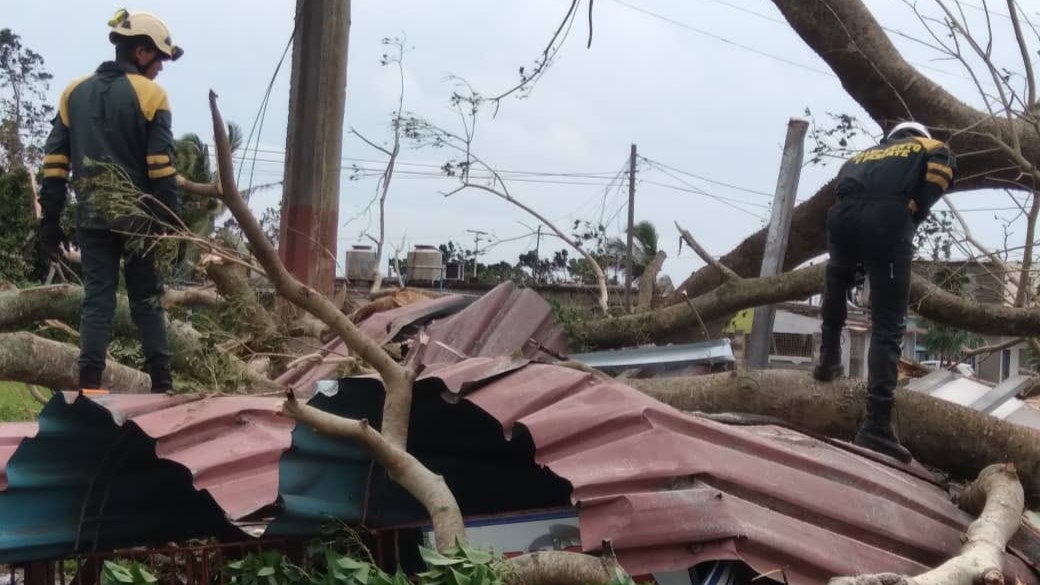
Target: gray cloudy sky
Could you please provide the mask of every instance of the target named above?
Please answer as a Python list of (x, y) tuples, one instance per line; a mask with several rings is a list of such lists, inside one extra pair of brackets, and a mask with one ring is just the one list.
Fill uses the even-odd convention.
[[(768, 0), (599, 0), (595, 7), (593, 48), (586, 50), (586, 17), (580, 17), (556, 63), (527, 99), (505, 101), (496, 120), (482, 119), (474, 150), (497, 167), (514, 171), (513, 194), (564, 226), (576, 219), (608, 220), (610, 235), (622, 235), (628, 191), (610, 180), (624, 165), (632, 142), (641, 154), (667, 168), (640, 164), (635, 219), (655, 222), (670, 256), (664, 271), (678, 279), (702, 264), (686, 247), (677, 257), (678, 236), (673, 224), (677, 219), (711, 251), (721, 255), (764, 223), (775, 184), (787, 120), (809, 108), (825, 123), (825, 112), (847, 112), (866, 118), (822, 62), (786, 24)], [(449, 108), (450, 75), (462, 76), (481, 92), (494, 95), (516, 81), (518, 66), (531, 66), (569, 3), (562, 0), (447, 0), (440, 2), (393, 0), (354, 0), (349, 54), (346, 125), (382, 143), (397, 96), (397, 71), (380, 66), (381, 38), (405, 35), (412, 50), (405, 58), (405, 108), (453, 130), (458, 120)], [(292, 29), (294, 5), (290, 0), (141, 0), (127, 8), (153, 11), (165, 18), (186, 57), (165, 69), (158, 80), (171, 96), (175, 133), (195, 132), (210, 138), (207, 90), (216, 90), (225, 117), (249, 130)], [(405, 150), (388, 204), (388, 230), (393, 243), (436, 244), (452, 239), (472, 247), (471, 229), (482, 229), (503, 240), (525, 235), (533, 220), (502, 201), (472, 190), (444, 199), (438, 193), (454, 188), (453, 180), (429, 176), (446, 158), (445, 152)], [(5, 0), (4, 22), (45, 59), (56, 80), (50, 90), (54, 101), (67, 82), (90, 71), (111, 54), (105, 23), (119, 5), (93, 0), (51, 0), (33, 3)], [(347, 135), (340, 212), (340, 253), (357, 242), (370, 220), (359, 212), (375, 194), (375, 177), (350, 182), (350, 164), (380, 169), (381, 153)], [(288, 61), (275, 81), (260, 138), (253, 183), (281, 180), (289, 79)], [(935, 61), (935, 53), (898, 34), (893, 38), (915, 64), (970, 103), (981, 103), (968, 77), (957, 63)], [(881, 24), (918, 39), (928, 35), (909, 7), (897, 0), (868, 0)], [(1012, 211), (966, 213), (979, 235), (995, 246), (1002, 244), (999, 217), (1015, 217)], [(997, 57), (1006, 67), (1021, 70), (1007, 20), (997, 16)], [(954, 202), (967, 209), (1008, 208), (1006, 194), (956, 194)], [(837, 170), (835, 165), (805, 168), (798, 196), (806, 199)], [(488, 260), (509, 259), (535, 246), (533, 235), (495, 246)], [(280, 190), (270, 190), (254, 199), (258, 211), (278, 201)], [(542, 239), (545, 253), (562, 247), (557, 241)], [(967, 6), (967, 15), (976, 20), (982, 13)]]

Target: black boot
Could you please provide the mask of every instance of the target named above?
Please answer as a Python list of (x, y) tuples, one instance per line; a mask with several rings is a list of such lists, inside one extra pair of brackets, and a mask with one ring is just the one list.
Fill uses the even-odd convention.
[(165, 393), (173, 391), (173, 387), (172, 374), (169, 366), (157, 366), (150, 368), (151, 388), (151, 393)]
[(102, 390), (103, 369), (99, 369), (91, 366), (80, 366), (79, 371), (79, 386), (77, 390), (81, 392), (85, 390), (95, 392)]
[(814, 379), (821, 382), (829, 382), (839, 377), (843, 374), (842, 360), (840, 343), (841, 335), (841, 330), (833, 331), (824, 326), (820, 351), (820, 362), (814, 367), (813, 374)]
[(910, 463), (913, 459), (912, 454), (904, 447), (900, 443), (892, 428), (891, 421), (891, 412), (894, 400), (893, 398), (870, 395), (867, 399), (867, 415), (854, 440), (854, 444), (889, 456), (905, 464)]

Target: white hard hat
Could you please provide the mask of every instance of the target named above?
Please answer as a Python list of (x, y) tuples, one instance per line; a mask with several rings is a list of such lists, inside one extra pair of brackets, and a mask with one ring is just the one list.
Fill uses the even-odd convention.
[(898, 124), (888, 133), (887, 138), (890, 139), (896, 134), (902, 131), (910, 131), (927, 138), (932, 138), (930, 133), (926, 127), (918, 122), (909, 121), (907, 122), (902, 122)]
[(173, 44), (169, 30), (165, 23), (156, 15), (143, 11), (131, 12), (125, 9), (120, 9), (108, 23), (110, 30), (110, 39), (115, 45), (121, 37), (143, 36), (151, 39), (157, 50), (173, 61), (177, 60), (184, 52), (181, 48)]

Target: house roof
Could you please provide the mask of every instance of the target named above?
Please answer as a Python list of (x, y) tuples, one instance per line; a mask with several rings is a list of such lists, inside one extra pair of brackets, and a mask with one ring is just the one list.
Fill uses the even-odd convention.
[[(886, 465), (838, 442), (825, 443), (777, 426), (729, 426), (679, 412), (619, 382), (564, 367), (529, 361), (565, 350), (547, 308), (522, 291), (505, 288), (430, 329), (431, 348), (424, 356), (427, 367), (417, 383), (410, 430), (410, 452), (448, 480), (467, 516), (576, 504), (584, 549), (595, 553), (608, 540), (623, 565), (634, 574), (683, 568), (707, 559), (742, 559), (760, 572), (794, 584), (822, 584), (832, 576), (872, 570), (915, 574), (957, 553), (969, 516), (956, 508), (942, 489), (895, 463)], [(0, 561), (55, 557), (94, 546), (105, 548), (156, 539), (227, 533), (246, 523), (262, 521), (270, 535), (311, 534), (331, 518), (382, 529), (426, 521), (416, 502), (372, 467), (368, 455), (355, 444), (313, 433), (273, 414), (278, 397), (178, 397), (113, 395), (96, 399), (59, 394), (42, 412), (37, 434), (29, 426), (0, 433), (20, 444), (6, 466), (9, 486), (0, 496)], [(308, 402), (325, 411), (366, 418), (378, 427), (382, 391), (377, 378), (342, 379), (333, 391), (317, 394)], [(1006, 571), (1029, 585), (1040, 585), (1036, 572), (1017, 553), (1006, 556)], [(1038, 535), (1024, 525), (1025, 539), (1035, 542)]]

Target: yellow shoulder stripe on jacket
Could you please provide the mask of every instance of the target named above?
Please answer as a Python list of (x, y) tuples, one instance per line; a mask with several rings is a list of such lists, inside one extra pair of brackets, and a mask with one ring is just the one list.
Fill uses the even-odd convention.
[(159, 179), (175, 175), (177, 172), (175, 168), (171, 166), (167, 166), (160, 169), (154, 170), (150, 169), (148, 172), (149, 179)]
[(128, 74), (127, 78), (131, 84), (138, 98), (138, 101), (145, 119), (150, 122), (154, 119), (157, 111), (164, 110), (169, 111), (170, 109), (167, 94), (159, 85), (143, 76), (136, 74)]
[(161, 154), (157, 155), (149, 155), (145, 158), (148, 165), (156, 165), (169, 164), (171, 161), (170, 156), (166, 154)]
[(62, 165), (67, 166), (70, 164), (70, 160), (68, 156), (61, 154), (46, 154), (43, 159), (43, 163), (46, 165)]
[(944, 193), (948, 189), (949, 183), (948, 179), (940, 174), (929, 171), (926, 175), (926, 180), (930, 182), (939, 186)]
[(52, 168), (43, 168), (43, 178), (51, 178), (68, 179), (69, 175), (69, 170), (63, 168), (57, 167)]
[(78, 78), (68, 85), (61, 95), (59, 103), (59, 115), (62, 122), (67, 128), (69, 125), (69, 100), (71, 95), (75, 88), (92, 77), (93, 74)]
[(932, 152), (946, 145), (941, 141), (923, 137), (914, 136), (913, 138), (924, 146), (927, 152)]

